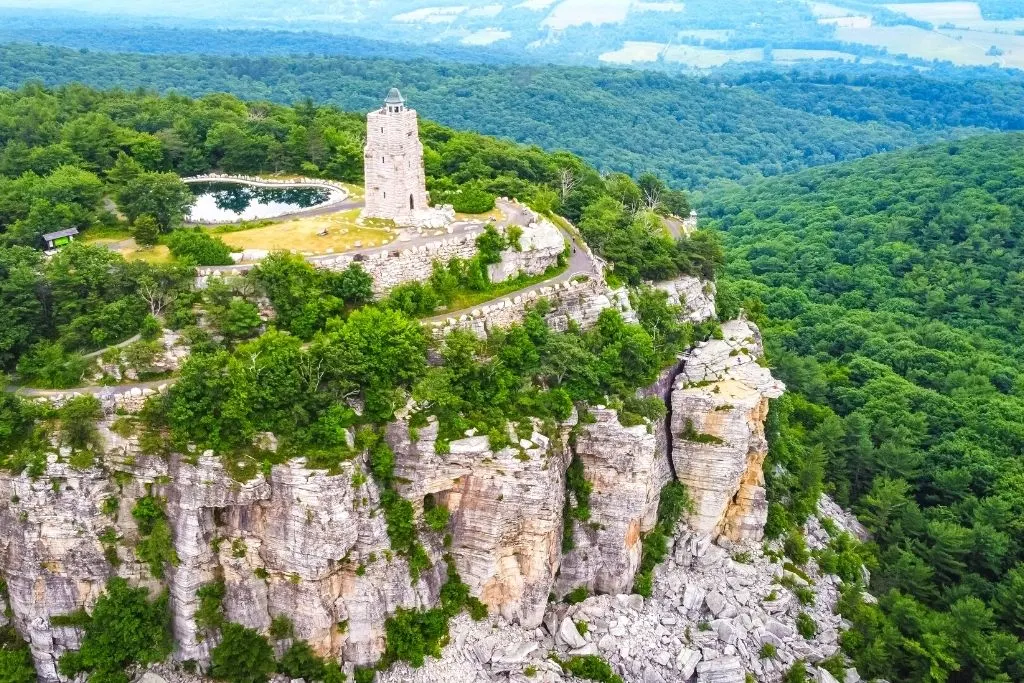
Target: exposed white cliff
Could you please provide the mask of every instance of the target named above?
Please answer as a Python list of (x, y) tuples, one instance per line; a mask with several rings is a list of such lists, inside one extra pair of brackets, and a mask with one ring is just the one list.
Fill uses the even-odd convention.
[(501, 262), (488, 266), (488, 274), (491, 281), (499, 283), (522, 274), (535, 275), (543, 273), (547, 268), (556, 264), (559, 257), (565, 250), (565, 238), (554, 224), (530, 211), (532, 219), (528, 225), (520, 228), (521, 232), (517, 242), (518, 246), (504, 250), (501, 255)]
[(642, 534), (649, 532), (656, 524), (659, 496), (662, 488), (672, 477), (663, 443), (659, 445), (654, 426), (647, 424), (625, 427), (621, 425), (616, 410), (596, 408), (591, 411), (593, 423), (580, 425), (573, 450), (582, 463), (585, 478), (592, 486), (589, 502), (590, 522), (575, 524), (574, 548), (563, 555), (557, 584), (559, 596), (582, 585), (592, 592), (629, 593), (641, 558)]
[[(813, 599), (803, 605), (794, 590), (778, 583), (784, 572), (783, 561), (765, 556), (758, 544), (746, 544), (743, 555), (730, 553), (682, 524), (678, 531), (669, 557), (656, 571), (652, 597), (624, 594), (592, 596), (573, 606), (553, 602), (548, 608), (542, 629), (526, 629), (505, 622), (475, 623), (463, 616), (452, 621), (452, 646), (446, 648), (441, 659), (430, 659), (420, 670), (399, 665), (378, 676), (380, 683), (413, 683), (526, 681), (566, 682), (576, 680), (562, 671), (548, 653), (564, 658), (592, 653), (603, 657), (627, 683), (666, 683), (691, 680), (700, 683), (744, 683), (748, 672), (764, 683), (777, 683), (798, 658), (807, 662), (816, 680), (831, 680), (829, 673), (815, 666), (837, 652), (842, 619), (833, 612), (841, 582), (837, 577), (820, 573), (813, 560), (806, 567), (808, 590)], [(835, 505), (823, 497), (818, 516), (834, 520), (841, 531), (849, 530), (842, 518), (829, 516)], [(803, 613), (815, 623), (816, 633), (806, 637), (797, 630), (797, 616)], [(847, 681), (860, 681), (855, 669), (848, 669)], [(765, 645), (771, 645), (772, 654), (765, 657)], [(812, 519), (809, 524), (820, 530), (822, 526)]]
[(735, 320), (722, 324), (723, 338), (703, 342), (685, 356), (683, 368), (675, 383), (671, 400), (672, 463), (677, 476), (686, 486), (696, 509), (690, 521), (695, 531), (706, 534), (723, 533), (734, 540), (748, 539), (761, 540), (767, 511), (762, 465), (767, 452), (764, 424), (770, 399), (781, 395), (785, 387), (759, 362), (763, 356), (760, 333), (751, 322)]
[(716, 318), (716, 286), (714, 282), (690, 276), (682, 276), (676, 279), (654, 284), (656, 288), (667, 293), (669, 303), (681, 307), (683, 311), (683, 319), (689, 322), (697, 323)]
[[(554, 429), (533, 423), (527, 438), (513, 437), (512, 446), (494, 450), (486, 437), (473, 434), (439, 445), (436, 419), (415, 430), (405, 421), (392, 422), (385, 435), (395, 454), (395, 487), (421, 518), (427, 501), (451, 511), (445, 530), (418, 532), (434, 566), (413, 583), (405, 559), (391, 551), (378, 489), (359, 456), (329, 471), (310, 469), (301, 458), (239, 477), (250, 464), (199, 452), (157, 457), (141, 453), (138, 439), (112, 422), (146, 397), (102, 397), (107, 416), (98, 428), (104, 451), (93, 467), (71, 468), (66, 450), (53, 452), (42, 476), (0, 474), (0, 499), (13, 501), (0, 512), (0, 573), (8, 581), (14, 624), (28, 638), (43, 681), (57, 683), (56, 661), (64, 650), (78, 646), (80, 632), (50, 623), (53, 616), (91, 607), (115, 574), (155, 590), (169, 588), (177, 660), (207, 662), (216, 638), (196, 628), (199, 587), (223, 579), (226, 619), (266, 632), (274, 616), (287, 615), (317, 653), (353, 665), (373, 664), (384, 650), (385, 619), (400, 607), (433, 607), (445, 577), (444, 553), (450, 553), (461, 579), (491, 611), (483, 623), (457, 616), (443, 656), (414, 671), (401, 663), (378, 675), (381, 682), (571, 681), (549, 656), (600, 655), (629, 683), (683, 681), (741, 683), (747, 673), (773, 683), (799, 658), (815, 664), (837, 652), (841, 618), (832, 613), (841, 583), (809, 562), (800, 598), (790, 572), (784, 586), (782, 560), (763, 554), (765, 421), (770, 401), (785, 389), (759, 361), (763, 352), (757, 326), (739, 319), (722, 325), (722, 337), (699, 344), (642, 394), (667, 401), (666, 419), (624, 427), (616, 410), (596, 406), (579, 425), (574, 418)], [(695, 507), (670, 540), (669, 558), (655, 569), (651, 598), (630, 595), (646, 535), (656, 524), (660, 491), (674, 476), (685, 484)], [(134, 556), (139, 533), (130, 510), (144, 494), (164, 499), (177, 561), (158, 582)], [(577, 457), (590, 489), (588, 521), (573, 525), (573, 549), (562, 551), (567, 467)], [(713, 290), (680, 279), (669, 292), (690, 321), (713, 313)], [(864, 528), (825, 498), (817, 514), (863, 538)], [(828, 544), (826, 528), (812, 518), (806, 529), (812, 549)], [(594, 595), (577, 605), (548, 601), (583, 585)], [(795, 624), (803, 612), (815, 622), (815, 635), (800, 635)], [(167, 681), (191, 680), (163, 665), (158, 670)], [(564, 302), (547, 311), (578, 322)], [(114, 511), (103, 503), (112, 497), (121, 502)], [(761, 656), (766, 643), (775, 649), (771, 657)]]
[(424, 498), (429, 495), (450, 511), (450, 550), (461, 578), (494, 613), (531, 628), (540, 624), (559, 563), (567, 456), (560, 443), (536, 431), (527, 439), (517, 439), (517, 446), (492, 451), (485, 436), (473, 436), (451, 442), (447, 453), (436, 453), (437, 423), (433, 420), (412, 439), (407, 425), (398, 421), (388, 429), (388, 439), (396, 453), (395, 474), (401, 482), (399, 492), (422, 511)]

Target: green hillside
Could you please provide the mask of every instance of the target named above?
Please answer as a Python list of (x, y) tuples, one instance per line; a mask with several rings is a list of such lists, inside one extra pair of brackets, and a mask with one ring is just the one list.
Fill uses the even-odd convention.
[(422, 115), (446, 125), (576, 153), (602, 171), (623, 171), (636, 175), (649, 170), (683, 188), (700, 188), (717, 179), (748, 180), (988, 130), (1024, 130), (1024, 82), (1003, 75), (969, 80), (894, 74), (818, 75), (767, 73), (702, 78), (670, 76), (651, 72), (582, 68), (478, 65), (431, 61), (404, 61), (337, 57), (233, 57), (115, 54), (22, 45), (0, 45), (0, 86), (18, 88), (29, 78), (55, 85), (76, 81), (104, 88), (172, 90), (195, 96), (215, 92), (290, 104), (309, 98), (356, 112), (377, 107), (387, 86), (395, 83)]
[(1024, 672), (1024, 476), (1024, 368), (1019, 349), (1024, 326), (1024, 135), (987, 136), (810, 171), (707, 197), (704, 210), (724, 234), (730, 264), (722, 301), (747, 308), (762, 324), (773, 365), (792, 391), (774, 408), (769, 497), (773, 502), (769, 524), (776, 533), (806, 516), (821, 486), (856, 511), (874, 534), (872, 588), (881, 608), (846, 599), (843, 612), (855, 625), (842, 639), (862, 675), (893, 680), (1023, 680)]

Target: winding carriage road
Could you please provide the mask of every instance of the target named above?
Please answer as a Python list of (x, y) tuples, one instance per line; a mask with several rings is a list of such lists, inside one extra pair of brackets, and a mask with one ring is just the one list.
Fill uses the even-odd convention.
[[(456, 318), (473, 310), (505, 300), (509, 301), (541, 289), (566, 282), (577, 276), (599, 276), (600, 272), (598, 265), (590, 251), (577, 236), (558, 225), (564, 238), (570, 243), (572, 250), (566, 269), (558, 275), (530, 286), (467, 308), (448, 312), (423, 319), (423, 323), (442, 322), (450, 318)], [(73, 388), (52, 390), (8, 385), (5, 390), (28, 398), (43, 398), (64, 396), (74, 393), (105, 397), (123, 395), (133, 390), (156, 389), (162, 385), (169, 385), (175, 383), (175, 377), (160, 380), (114, 385), (87, 385)], [(496, 222), (499, 227), (514, 225), (527, 226), (533, 218), (529, 210), (513, 202), (498, 200), (497, 204), (504, 217)], [(400, 244), (404, 248), (428, 244), (446, 236), (418, 235)], [(479, 227), (479, 222), (462, 221), (452, 224), (456, 232), (473, 230)], [(210, 269), (225, 272), (249, 270), (254, 264), (243, 264), (236, 266), (225, 266)], [(365, 254), (389, 251), (395, 248), (395, 242), (387, 245), (360, 251)], [(107, 348), (121, 348), (137, 340), (137, 336)], [(85, 358), (95, 358), (108, 349), (102, 349), (88, 354)], [(337, 204), (324, 213), (341, 210)], [(353, 207), (362, 205), (362, 201), (352, 202)], [(310, 261), (315, 263), (318, 257), (311, 257)]]

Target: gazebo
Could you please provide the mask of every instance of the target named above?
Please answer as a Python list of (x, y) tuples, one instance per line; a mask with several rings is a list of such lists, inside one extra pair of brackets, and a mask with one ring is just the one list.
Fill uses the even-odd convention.
[(46, 244), (46, 249), (49, 250), (57, 249), (68, 244), (73, 241), (75, 237), (80, 232), (75, 228), (69, 228), (45, 234), (42, 237)]

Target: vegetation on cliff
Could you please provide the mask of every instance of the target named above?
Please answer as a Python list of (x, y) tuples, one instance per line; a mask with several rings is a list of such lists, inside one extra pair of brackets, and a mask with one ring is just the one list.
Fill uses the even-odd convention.
[(1024, 646), (1020, 604), (1024, 598), (1022, 462), (1024, 399), (1024, 368), (1019, 351), (1024, 315), (1024, 193), (1024, 139), (1019, 134), (975, 138), (803, 173), (708, 197), (705, 209), (723, 233), (730, 262), (721, 298), (727, 316), (740, 304), (762, 324), (770, 360), (791, 391), (774, 405), (768, 421), (773, 443), (767, 465), (771, 532), (782, 533), (811, 514), (822, 488), (844, 505), (852, 506), (873, 534), (872, 588), (880, 605), (863, 604), (851, 590), (841, 606), (854, 627), (842, 639), (862, 675), (899, 681), (1024, 679)]

